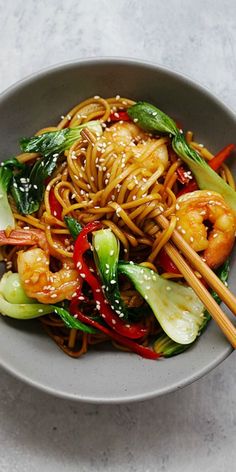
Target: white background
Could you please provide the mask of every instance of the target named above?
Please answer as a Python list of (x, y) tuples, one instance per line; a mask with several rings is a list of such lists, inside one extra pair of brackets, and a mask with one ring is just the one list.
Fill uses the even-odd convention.
[[(116, 472), (162, 472), (197, 471), (214, 472), (234, 471), (236, 462), (235, 442), (236, 438), (235, 353), (205, 378), (182, 390), (155, 400), (120, 406), (99, 406), (70, 402), (51, 397), (24, 384), (2, 371), (0, 397), (0, 470), (6, 472), (65, 472), (111, 471)], [(232, 108), (236, 110), (236, 0), (161, 0), (114, 0), (0, 0), (0, 92), (19, 79), (44, 67), (63, 61), (84, 57), (114, 55), (152, 60), (186, 74), (209, 88)]]

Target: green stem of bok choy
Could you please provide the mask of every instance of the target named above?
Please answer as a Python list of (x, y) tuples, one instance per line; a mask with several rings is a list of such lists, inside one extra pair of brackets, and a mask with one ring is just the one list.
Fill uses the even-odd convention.
[(110, 229), (101, 229), (93, 233), (93, 238), (92, 243), (94, 251), (94, 258), (97, 269), (101, 278), (104, 289), (104, 295), (111, 305), (111, 306), (120, 317), (128, 319), (129, 315), (129, 312), (122, 299), (119, 288), (117, 268), (118, 266), (119, 254), (120, 246), (119, 241)]
[(64, 308), (54, 305), (49, 305), (37, 303), (35, 299), (27, 297), (21, 285), (19, 275), (18, 273), (13, 273), (10, 271), (5, 273), (0, 281), (0, 312), (2, 315), (21, 320), (28, 320), (40, 317), (41, 316), (52, 313), (56, 313), (63, 321), (67, 327), (80, 330), (92, 334), (96, 333), (97, 330), (81, 322), (73, 316)]

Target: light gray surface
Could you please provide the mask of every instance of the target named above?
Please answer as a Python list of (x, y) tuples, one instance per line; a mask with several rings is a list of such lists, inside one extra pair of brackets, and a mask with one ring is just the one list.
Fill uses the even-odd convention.
[[(29, 387), (1, 371), (0, 451), (0, 470), (9, 471), (66, 471), (146, 471), (196, 471), (204, 469), (210, 472), (232, 470), (236, 460), (235, 445), (236, 431), (235, 406), (235, 354), (208, 376), (183, 390), (162, 398), (138, 404), (118, 406), (103, 406), (83, 405), (52, 398)], [(236, 70), (235, 54), (236, 34), (235, 21), (236, 9), (234, 0), (226, 1), (198, 1), (196, 7), (192, 1), (173, 1), (164, 2), (147, 0), (146, 5), (140, 1), (47, 1), (35, 2), (29, 1), (0, 2), (1, 69), (0, 90), (26, 75), (42, 67), (68, 59), (99, 55), (122, 55), (152, 60), (189, 74), (193, 79), (197, 79), (210, 88), (231, 107), (236, 108), (235, 82)]]

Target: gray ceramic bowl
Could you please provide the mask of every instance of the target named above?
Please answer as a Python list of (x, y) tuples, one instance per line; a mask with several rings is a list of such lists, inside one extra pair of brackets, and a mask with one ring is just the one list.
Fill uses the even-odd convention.
[[(234, 142), (236, 131), (236, 122), (233, 113), (206, 90), (180, 75), (155, 65), (120, 59), (93, 59), (69, 63), (41, 72), (15, 85), (2, 94), (0, 101), (0, 116), (2, 117), (0, 129), (0, 156), (2, 160), (17, 152), (17, 144), (19, 137), (32, 134), (38, 129), (57, 122), (74, 104), (92, 95), (110, 96), (118, 94), (136, 99), (150, 101), (183, 123), (190, 129), (194, 130), (198, 141), (206, 144), (214, 152), (230, 142)], [(120, 402), (146, 399), (172, 391), (192, 382), (208, 372), (226, 358), (233, 350), (213, 322), (195, 345), (184, 353), (170, 359), (157, 362), (143, 359), (133, 354), (110, 350), (91, 352), (79, 360), (74, 360), (66, 356), (41, 330), (38, 322), (19, 322), (1, 317), (0, 338), (0, 353), (2, 366), (21, 379), (45, 391), (65, 398), (102, 403)], [(236, 261), (234, 256), (230, 278), (231, 287), (236, 278)]]

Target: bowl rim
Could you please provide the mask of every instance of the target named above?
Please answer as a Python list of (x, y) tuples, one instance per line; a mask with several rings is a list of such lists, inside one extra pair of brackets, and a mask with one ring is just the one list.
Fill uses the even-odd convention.
[[(148, 61), (134, 58), (115, 56), (100, 56), (98, 57), (79, 58), (74, 60), (63, 61), (53, 65), (44, 67), (26, 76), (14, 83), (10, 85), (0, 93), (0, 103), (6, 99), (13, 93), (31, 84), (36, 80), (43, 78), (50, 74), (71, 68), (75, 68), (86, 65), (107, 65), (112, 64), (132, 66), (142, 66), (148, 69), (158, 70), (175, 78), (182, 81), (182, 83), (190, 86), (198, 90), (199, 92), (213, 100), (223, 111), (229, 115), (232, 120), (236, 122), (236, 113), (217, 96), (206, 86), (186, 74), (153, 61)], [(50, 387), (32, 379), (28, 376), (19, 372), (9, 364), (1, 359), (0, 366), (5, 370), (20, 380), (48, 394), (51, 394), (60, 398), (97, 404), (118, 404), (146, 400), (158, 397), (172, 392), (191, 384), (196, 380), (204, 376), (211, 371), (227, 358), (233, 352), (233, 348), (229, 345), (227, 349), (204, 368), (201, 367), (190, 376), (183, 378), (181, 382), (177, 381), (173, 383), (168, 387), (144, 393), (132, 395), (125, 395), (111, 398), (107, 397), (99, 397), (84, 395), (70, 393)]]
[(114, 397), (98, 397), (90, 395), (80, 395), (79, 392), (75, 394), (56, 389), (32, 379), (28, 376), (19, 372), (10, 365), (5, 362), (0, 361), (0, 365), (4, 370), (31, 387), (36, 388), (42, 392), (52, 395), (65, 400), (78, 401), (85, 403), (98, 404), (122, 404), (147, 400), (149, 400), (166, 395), (181, 389), (193, 383), (197, 380), (202, 378), (213, 370), (232, 354), (233, 348), (229, 345), (227, 351), (215, 358), (214, 361), (203, 368), (200, 367), (195, 373), (190, 376), (186, 377), (181, 381), (176, 381), (168, 387), (143, 393), (139, 393), (131, 395), (126, 395)]
[(85, 58), (79, 58), (74, 60), (62, 61), (52, 65), (43, 67), (27, 75), (6, 87), (0, 94), (0, 101), (8, 96), (7, 95), (22, 87), (29, 84), (36, 79), (39, 79), (51, 73), (65, 69), (69, 67), (75, 68), (80, 65), (90, 65), (109, 64), (113, 63), (118, 64), (138, 66), (144, 66), (151, 69), (157, 69), (174, 77), (175, 78), (180, 79), (187, 84), (196, 88), (204, 94), (211, 97), (217, 104), (230, 114), (232, 118), (236, 121), (236, 112), (205, 85), (204, 85), (198, 80), (193, 79), (190, 75), (168, 67), (156, 62), (140, 59), (118, 56), (98, 56), (94, 57), (93, 56)]

